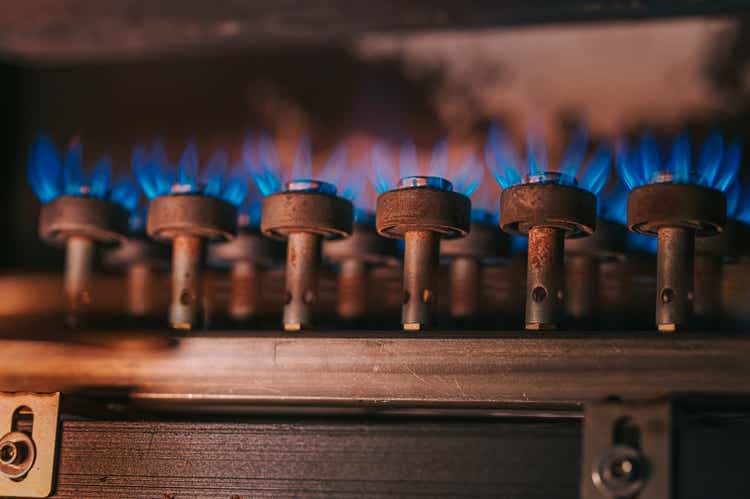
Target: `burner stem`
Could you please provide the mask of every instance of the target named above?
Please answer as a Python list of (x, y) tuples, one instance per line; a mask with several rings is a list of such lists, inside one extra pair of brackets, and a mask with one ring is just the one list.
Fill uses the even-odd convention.
[(172, 301), (169, 312), (170, 320), (170, 326), (175, 329), (184, 330), (190, 330), (198, 323), (200, 307), (202, 303), (201, 282), (201, 272), (204, 243), (200, 237), (188, 235), (182, 235), (174, 238), (173, 243), (172, 268)]
[(529, 229), (527, 276), (526, 315), (525, 324), (526, 330), (543, 330), (556, 329), (559, 324), (563, 308), (564, 270), (564, 230), (556, 227), (540, 226)]
[(298, 331), (308, 328), (312, 325), (313, 309), (318, 298), (318, 270), (321, 258), (322, 237), (318, 234), (303, 232), (296, 232), (289, 235), (287, 245), (286, 288), (286, 296), (283, 314), (283, 322), (285, 331)]
[(575, 320), (590, 320), (595, 316), (597, 307), (599, 288), (599, 262), (596, 257), (585, 254), (573, 254), (566, 257), (565, 295), (565, 306), (567, 314)]
[[(694, 287), (694, 295), (693, 310), (694, 316), (701, 319), (714, 320), (720, 318), (721, 314), (722, 299), (723, 257), (718, 255), (710, 254), (697, 254), (695, 258)], [(714, 328), (718, 323), (714, 323)]]
[(417, 331), (431, 327), (434, 323), (437, 305), (437, 276), (439, 260), (440, 234), (430, 231), (407, 231), (405, 235), (405, 245), (403, 275), (403, 284), (404, 294), (402, 310), (402, 325), (404, 330), (411, 331)]
[(154, 278), (152, 266), (146, 262), (140, 262), (129, 265), (127, 271), (127, 305), (129, 315), (133, 317), (146, 317), (151, 311), (151, 302), (152, 298), (151, 293)]
[(450, 313), (453, 318), (458, 319), (464, 319), (476, 316), (479, 308), (480, 298), (480, 280), (481, 266), (478, 259), (470, 256), (458, 256), (451, 259), (450, 266)]
[(82, 325), (83, 318), (91, 300), (91, 292), (90, 287), (94, 247), (94, 243), (90, 238), (79, 236), (70, 236), (66, 242), (66, 258), (65, 265), (64, 286), (66, 297), (66, 323), (72, 327), (78, 327)]
[(338, 277), (338, 313), (340, 317), (346, 320), (350, 320), (362, 318), (366, 314), (367, 304), (367, 296), (368, 268), (366, 263), (359, 259), (353, 258), (347, 258), (341, 262)]
[(243, 322), (248, 320), (258, 314), (260, 293), (259, 292), (259, 282), (260, 274), (257, 265), (250, 261), (244, 260), (238, 260), (233, 263), (231, 270), (231, 295), (229, 307), (229, 314), (232, 319), (238, 322)]
[(656, 322), (659, 330), (665, 332), (672, 332), (686, 324), (691, 313), (693, 294), (693, 277), (694, 233), (690, 229), (674, 227), (659, 227), (658, 232), (657, 275)]

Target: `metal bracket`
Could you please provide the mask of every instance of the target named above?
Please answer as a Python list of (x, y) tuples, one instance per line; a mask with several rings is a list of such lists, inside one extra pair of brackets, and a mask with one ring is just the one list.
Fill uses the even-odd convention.
[(48, 497), (52, 492), (55, 466), (60, 398), (60, 393), (43, 394), (33, 393), (0, 393), (0, 496), (27, 497)]
[(584, 411), (583, 452), (581, 487), (581, 499), (669, 499), (673, 497), (672, 469), (673, 441), (673, 404), (668, 400), (645, 402), (633, 402), (611, 401), (587, 404)]

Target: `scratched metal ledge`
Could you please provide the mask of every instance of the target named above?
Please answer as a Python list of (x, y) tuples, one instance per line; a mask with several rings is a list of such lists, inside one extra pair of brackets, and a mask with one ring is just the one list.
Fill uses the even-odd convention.
[(646, 398), (678, 393), (747, 393), (750, 385), (750, 336), (715, 333), (696, 333), (665, 336), (654, 333), (485, 333), (459, 332), (411, 336), (396, 332), (324, 332), (290, 335), (277, 332), (208, 332), (176, 338), (159, 331), (122, 332), (48, 333), (31, 330), (0, 333), (0, 391), (61, 391), (72, 394), (124, 398), (142, 407), (159, 410), (225, 412), (331, 409), (339, 411), (461, 410), (503, 414), (506, 409), (576, 411), (584, 401), (607, 397)]

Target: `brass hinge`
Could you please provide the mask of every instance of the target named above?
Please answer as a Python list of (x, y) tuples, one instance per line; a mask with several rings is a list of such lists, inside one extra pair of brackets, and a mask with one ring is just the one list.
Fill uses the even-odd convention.
[(43, 394), (39, 393), (0, 393), (0, 460), (0, 496), (26, 497), (41, 498), (52, 494), (55, 465), (60, 401), (60, 393)]

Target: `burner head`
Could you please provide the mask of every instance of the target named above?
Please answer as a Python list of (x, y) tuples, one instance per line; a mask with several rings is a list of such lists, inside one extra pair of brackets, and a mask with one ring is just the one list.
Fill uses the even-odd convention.
[(398, 262), (398, 248), (395, 240), (382, 237), (378, 235), (373, 225), (366, 223), (355, 223), (353, 232), (351, 237), (345, 239), (326, 242), (323, 247), (323, 255), (327, 260), (337, 263), (350, 259), (355, 259), (371, 265), (383, 265), (396, 266)]
[(235, 262), (249, 262), (262, 267), (270, 267), (282, 259), (282, 244), (265, 237), (257, 230), (240, 230), (235, 238), (228, 242), (221, 242), (210, 245), (208, 249), (208, 260), (211, 265), (218, 267), (226, 266)]
[(380, 195), (377, 200), (376, 217), (376, 224), (377, 232), (382, 236), (393, 238), (403, 238), (405, 233), (411, 231), (429, 231), (438, 233), (444, 238), (464, 237), (470, 229), (470, 218), (471, 204), (469, 198), (461, 194), (446, 190), (426, 186), (406, 187), (388, 191)]
[(527, 183), (513, 186), (501, 192), (500, 227), (507, 233), (526, 235), (532, 227), (551, 227), (563, 230), (567, 239), (587, 236), (593, 233), (596, 226), (596, 197), (589, 191), (571, 186), (548, 183)]
[(620, 260), (624, 259), (626, 251), (626, 243), (628, 231), (624, 225), (604, 219), (598, 219), (596, 223), (596, 229), (590, 236), (586, 237), (571, 239), (565, 243), (565, 253), (571, 255), (578, 255), (591, 256), (606, 260)]
[(285, 239), (291, 234), (297, 232), (305, 232), (319, 235), (327, 239), (337, 239), (351, 236), (353, 220), (353, 206), (351, 202), (343, 198), (328, 193), (305, 190), (274, 193), (263, 198), (262, 205), (261, 231), (264, 236), (279, 240)]
[(168, 195), (155, 198), (149, 203), (147, 226), (147, 232), (150, 237), (163, 241), (171, 240), (178, 236), (186, 235), (209, 239), (221, 239), (228, 240), (233, 238), (236, 231), (237, 209), (231, 204), (218, 198), (201, 195), (187, 194), (183, 195)]
[(284, 190), (287, 192), (317, 192), (332, 195), (336, 195), (337, 190), (335, 185), (330, 183), (311, 179), (298, 179), (289, 181), (284, 184)]
[(57, 246), (63, 246), (69, 237), (76, 236), (84, 237), (97, 242), (107, 244), (122, 243), (125, 239), (125, 234), (128, 224), (128, 212), (120, 206), (109, 201), (97, 198), (76, 196), (61, 196), (42, 206), (40, 214), (38, 230), (41, 238), (48, 243)]
[(441, 241), (441, 255), (449, 258), (454, 257), (471, 257), (479, 260), (491, 262), (508, 256), (510, 247), (510, 239), (509, 235), (503, 232), (495, 225), (476, 221), (472, 221), (468, 235), (465, 237)]
[(660, 227), (674, 227), (694, 230), (697, 237), (711, 236), (720, 233), (726, 222), (726, 199), (723, 193), (714, 189), (693, 184), (678, 184), (662, 183), (660, 184), (651, 184), (636, 188), (631, 191), (628, 198), (628, 225), (630, 230), (646, 235), (656, 236)]

